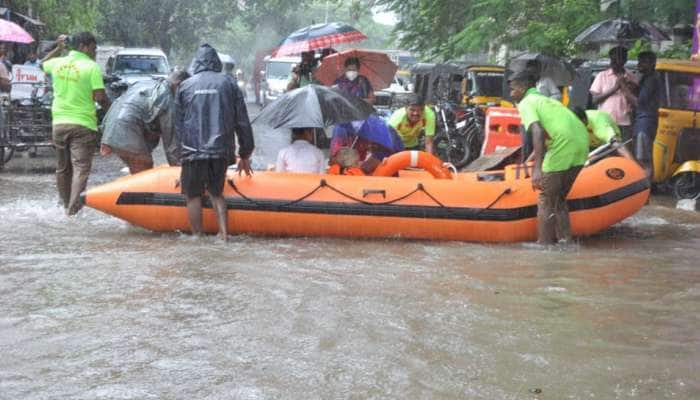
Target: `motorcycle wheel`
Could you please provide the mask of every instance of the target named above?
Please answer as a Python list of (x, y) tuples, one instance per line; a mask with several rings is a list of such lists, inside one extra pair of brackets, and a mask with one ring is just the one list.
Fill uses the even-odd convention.
[(689, 172), (685, 172), (676, 177), (673, 183), (673, 190), (674, 196), (677, 200), (684, 199), (696, 199), (700, 194), (700, 173)]
[(436, 155), (442, 160), (451, 163), (458, 169), (462, 168), (467, 165), (470, 161), (471, 156), (468, 145), (467, 138), (460, 135), (455, 135), (449, 140), (447, 136), (443, 134), (437, 134), (433, 141), (433, 147), (436, 151)]

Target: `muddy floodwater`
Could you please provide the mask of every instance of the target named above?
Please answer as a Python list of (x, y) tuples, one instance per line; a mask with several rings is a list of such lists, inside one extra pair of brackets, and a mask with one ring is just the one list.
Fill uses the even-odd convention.
[[(181, 234), (155, 234), (90, 209), (73, 218), (66, 217), (57, 202), (50, 151), (31, 159), (12, 160), (0, 175), (0, 399), (630, 399), (700, 399), (700, 214), (673, 209), (670, 199), (656, 198), (638, 214), (566, 250), (543, 250), (531, 244), (482, 244), (428, 241), (234, 237), (226, 245), (211, 237), (197, 239)], [(118, 159), (97, 157), (90, 186), (122, 176)], [(258, 167), (274, 161), (275, 149), (258, 142)], [(282, 143), (281, 135), (257, 130), (266, 143)]]

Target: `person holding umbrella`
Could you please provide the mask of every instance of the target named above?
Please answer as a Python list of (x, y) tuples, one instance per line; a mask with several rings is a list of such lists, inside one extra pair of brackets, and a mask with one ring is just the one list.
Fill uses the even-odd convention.
[(362, 121), (354, 121), (347, 123), (339, 124), (334, 128), (331, 143), (331, 164), (344, 164), (339, 161), (338, 153), (342, 148), (351, 148), (356, 150), (361, 163), (360, 167), (365, 174), (371, 174), (381, 162), (385, 158), (404, 149), (403, 143), (397, 133), (380, 118), (373, 115)]
[(335, 80), (334, 85), (345, 92), (368, 101), (370, 104), (374, 104), (375, 98), (373, 89), (369, 79), (365, 76), (359, 73), (361, 64), (359, 57), (348, 57), (344, 63), (345, 70), (343, 75)]
[(287, 91), (289, 91), (303, 87), (313, 83), (315, 83), (314, 74), (317, 67), (317, 62), (315, 59), (315, 53), (312, 49), (311, 51), (305, 51), (301, 53), (301, 63), (294, 67), (290, 76), (287, 87)]
[(315, 129), (312, 127), (303, 127), (301, 128), (292, 128), (292, 143), (287, 147), (279, 151), (276, 163), (275, 172), (312, 173), (325, 173), (325, 159), (322, 151), (311, 143), (314, 139)]
[(627, 61), (627, 49), (621, 46), (616, 46), (609, 51), (610, 63), (610, 68), (601, 72), (597, 75), (590, 88), (590, 92), (592, 96), (593, 104), (598, 106), (598, 109), (609, 113), (615, 122), (621, 129), (623, 142), (633, 138), (632, 131), (632, 116), (634, 100), (634, 96), (633, 92), (637, 90), (638, 81), (636, 77), (624, 67)]

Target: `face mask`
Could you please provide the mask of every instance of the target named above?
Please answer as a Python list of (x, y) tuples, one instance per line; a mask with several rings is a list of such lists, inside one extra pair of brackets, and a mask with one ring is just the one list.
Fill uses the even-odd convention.
[(358, 76), (358, 71), (346, 71), (346, 76), (350, 81), (354, 81)]

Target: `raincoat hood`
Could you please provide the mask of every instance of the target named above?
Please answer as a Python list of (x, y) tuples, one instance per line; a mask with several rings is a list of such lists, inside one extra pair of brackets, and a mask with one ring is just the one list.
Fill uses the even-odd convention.
[(215, 49), (207, 44), (203, 44), (198, 49), (192, 63), (192, 73), (197, 74), (205, 71), (222, 72), (222, 63)]

